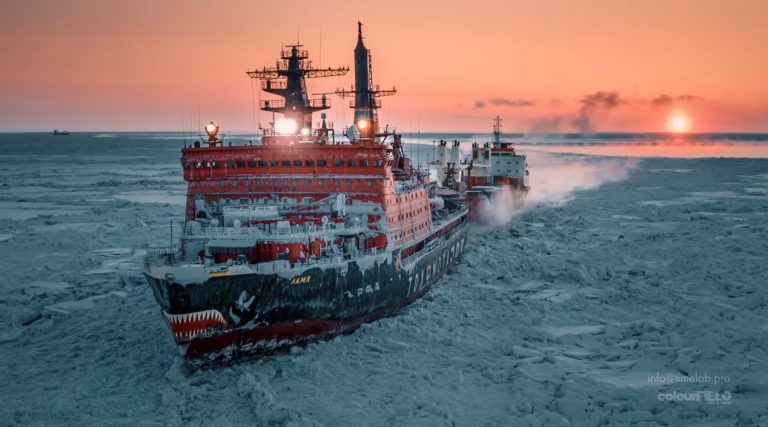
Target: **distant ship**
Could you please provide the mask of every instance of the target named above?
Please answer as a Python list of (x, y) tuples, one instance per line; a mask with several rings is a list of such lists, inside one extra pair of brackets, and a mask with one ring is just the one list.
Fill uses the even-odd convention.
[(498, 115), (494, 120), (492, 141), (482, 144), (472, 143), (470, 159), (462, 159), (459, 140), (454, 142), (442, 141), (435, 148), (434, 160), (429, 163), (437, 169), (438, 179), (442, 182), (443, 190), (438, 192), (442, 197), (449, 197), (449, 194), (460, 197), (467, 202), (470, 212), (470, 219), (479, 221), (483, 219), (485, 207), (501, 198), (511, 202), (511, 208), (519, 208), (523, 206), (527, 195), (530, 190), (527, 156), (516, 151), (512, 144), (503, 140), (501, 136), (501, 119)]
[(71, 134), (67, 131), (61, 130), (63, 131), (55, 130), (53, 131), (53, 135), (58, 136), (66, 136)]
[(353, 97), (354, 122), (339, 136), (323, 112), (320, 123), (313, 124), (313, 113), (330, 108), (330, 99), (308, 99), (305, 78), (344, 75), (349, 68), (313, 68), (302, 45), (292, 45), (282, 52), (277, 66), (248, 72), (250, 77), (261, 80), (261, 89), (283, 99), (263, 101), (260, 109), (274, 114), (270, 128), (263, 130), (261, 145), (231, 146), (218, 137), (219, 126), (212, 122), (205, 127), (208, 137), (182, 150), (181, 163), (188, 186), (185, 223), (180, 243), (170, 248), (150, 251), (145, 263), (145, 275), (179, 349), (192, 365), (203, 365), (268, 353), (298, 344), (353, 331), (362, 324), (392, 314), (422, 296), (462, 256), (469, 226), (467, 205), (458, 197), (444, 199), (437, 194), (427, 171), (414, 167), (404, 152), (400, 134), (378, 125), (379, 96), (395, 94), (395, 90), (381, 90), (372, 83), (369, 50), (365, 47), (359, 23), (355, 60), (355, 84), (352, 90), (336, 90), (336, 95)]

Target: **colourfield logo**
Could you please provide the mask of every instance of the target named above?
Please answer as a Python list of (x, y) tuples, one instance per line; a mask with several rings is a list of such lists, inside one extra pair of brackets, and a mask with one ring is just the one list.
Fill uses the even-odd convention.
[(658, 395), (658, 401), (677, 402), (702, 402), (710, 404), (727, 405), (731, 404), (731, 393), (727, 391), (721, 392), (701, 390), (700, 391), (686, 392), (671, 391), (667, 392), (660, 392)]

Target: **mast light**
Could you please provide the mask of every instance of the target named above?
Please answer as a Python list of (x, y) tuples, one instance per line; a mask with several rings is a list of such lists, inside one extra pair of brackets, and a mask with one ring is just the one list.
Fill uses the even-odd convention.
[(215, 138), (219, 131), (219, 126), (212, 121), (207, 125), (205, 127), (205, 131), (209, 138)]

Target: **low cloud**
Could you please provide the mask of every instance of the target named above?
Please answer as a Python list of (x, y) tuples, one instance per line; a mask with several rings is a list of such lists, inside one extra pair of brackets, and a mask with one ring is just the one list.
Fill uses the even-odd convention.
[(585, 95), (580, 101), (583, 110), (612, 109), (626, 103), (622, 98), (621, 100), (617, 91), (599, 91), (592, 94)]
[(531, 100), (520, 99), (516, 99), (500, 98), (492, 98), (488, 100), (493, 105), (498, 106), (521, 107), (530, 107), (535, 105), (535, 101)]
[(514, 99), (499, 97), (495, 97), (487, 100), (476, 100), (474, 104), (474, 109), (480, 109), (484, 108), (489, 105), (507, 107), (531, 107), (535, 105), (535, 100), (518, 99)]
[(628, 102), (622, 99), (617, 91), (599, 91), (594, 93), (585, 95), (579, 102), (581, 106), (575, 118), (571, 120), (571, 125), (577, 130), (582, 133), (591, 133), (595, 131), (594, 122), (595, 115), (599, 113), (606, 113)]
[(698, 96), (689, 94), (683, 94), (675, 96), (671, 96), (666, 94), (663, 94), (651, 100), (651, 107), (661, 107), (670, 105), (676, 102), (691, 102), (701, 100), (702, 98)]

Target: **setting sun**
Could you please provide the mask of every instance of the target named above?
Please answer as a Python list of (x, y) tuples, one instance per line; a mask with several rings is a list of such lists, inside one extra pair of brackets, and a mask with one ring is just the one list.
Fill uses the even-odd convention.
[(685, 132), (689, 130), (690, 126), (690, 119), (683, 114), (678, 112), (670, 116), (667, 122), (667, 130), (671, 132)]

